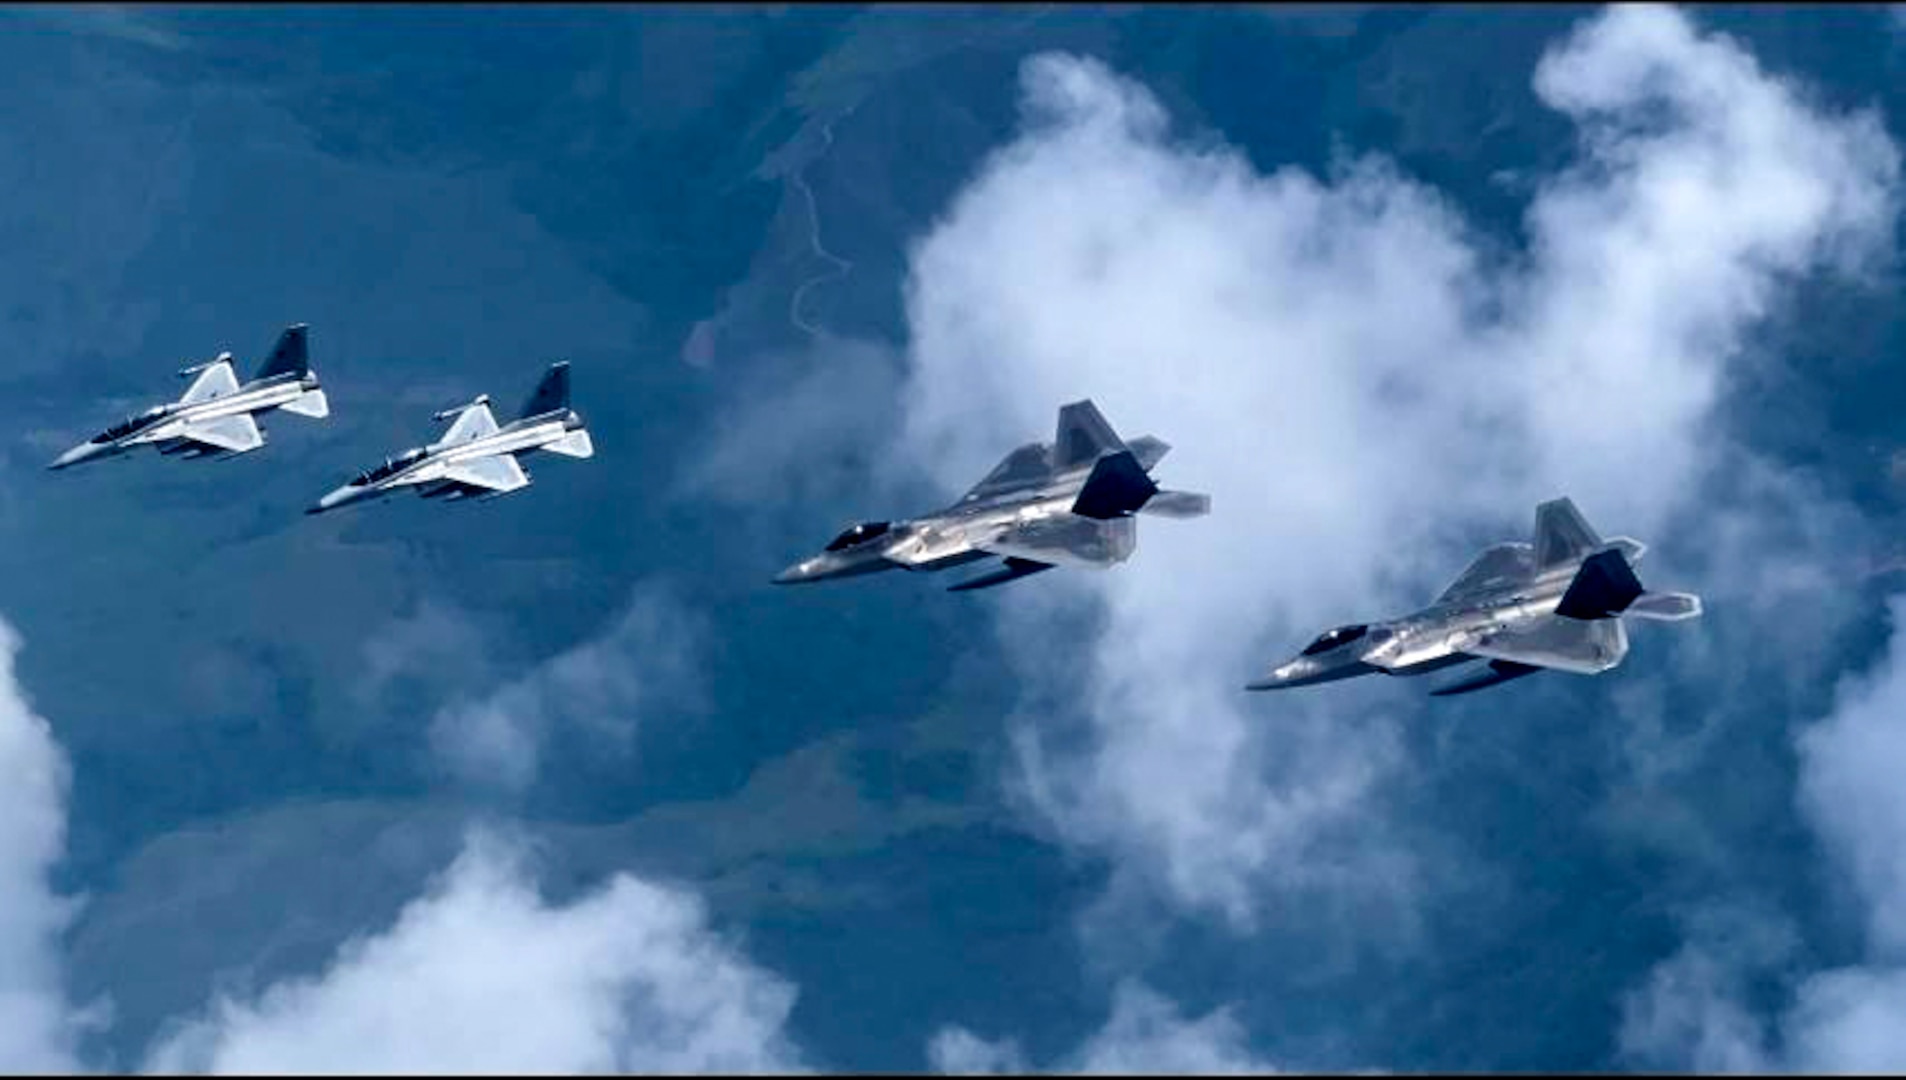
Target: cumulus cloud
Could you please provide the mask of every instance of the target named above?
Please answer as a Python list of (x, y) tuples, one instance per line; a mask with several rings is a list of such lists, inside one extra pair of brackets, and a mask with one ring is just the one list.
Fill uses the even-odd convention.
[(49, 877), (64, 854), (69, 767), (47, 721), (35, 713), (15, 679), (14, 659), (22, 642), (10, 626), (0, 621), (0, 767), (5, 773), (0, 787), (0, 1071), (12, 1073), (57, 1073), (77, 1071), (76, 1039), (88, 1017), (69, 1008), (65, 995), (62, 964), (62, 935), (72, 913), (71, 902), (55, 893)]
[(1865, 957), (1860, 964), (1812, 972), (1801, 980), (1780, 1016), (1766, 1020), (1749, 1009), (1745, 980), (1754, 971), (1776, 968), (1788, 949), (1769, 950), (1696, 930), (1678, 954), (1658, 967), (1626, 1004), (1621, 1047), (1632, 1058), (1650, 1066), (1705, 1071), (1884, 1072), (1906, 1060), (1906, 832), (1906, 804), (1893, 769), (1906, 755), (1906, 634), (1906, 597), (1890, 602), (1895, 631), (1889, 653), (1874, 670), (1840, 683), (1831, 715), (1799, 733), (1800, 782), (1797, 800), (1803, 817), (1821, 838), (1837, 878), (1849, 884), (1852, 902), (1864, 918)]
[[(386, 929), (350, 940), (315, 976), (285, 980), (255, 995), (221, 994), (198, 1016), (174, 1021), (149, 1050), (144, 1068), (157, 1072), (527, 1072), (782, 1073), (806, 1068), (784, 1028), (797, 993), (786, 981), (750, 962), (740, 946), (712, 928), (701, 900), (684, 890), (620, 874), (568, 903), (550, 903), (538, 891), (530, 843), (487, 829), (472, 829), (457, 860)], [(82, 1072), (77, 1036), (108, 1016), (69, 1008), (64, 994), (62, 940), (72, 904), (52, 890), (48, 875), (64, 854), (68, 766), (47, 722), (33, 712), (13, 678), (16, 633), (0, 621), (0, 754), (6, 803), (0, 831), (0, 1070), (22, 1073)]]
[(1765, 1071), (1772, 1058), (1766, 1021), (1744, 1005), (1748, 978), (1757, 969), (1771, 969), (1790, 954), (1794, 941), (1783, 925), (1765, 912), (1716, 906), (1696, 913), (1689, 919), (1689, 939), (1675, 954), (1655, 967), (1644, 985), (1622, 1002), (1622, 1021), (1618, 1036), (1623, 1054), (1643, 1068), (1668, 1069), (1690, 1068), (1699, 1072), (1740, 1073)]
[(535, 780), (544, 741), (560, 726), (596, 736), (610, 749), (627, 749), (643, 719), (659, 710), (697, 708), (701, 700), (700, 651), (704, 637), (702, 619), (657, 585), (638, 586), (625, 610), (605, 633), (574, 647), (482, 697), (458, 699), (440, 710), (430, 723), (429, 741), (441, 761), (456, 775), (472, 782), (520, 792)]
[[(1714, 415), (1732, 366), (1752, 357), (1750, 335), (1801, 274), (1866, 269), (1893, 214), (1898, 155), (1873, 115), (1829, 113), (1721, 36), (1702, 34), (1674, 9), (1620, 5), (1588, 21), (1546, 55), (1534, 75), (1535, 94), (1578, 127), (1577, 163), (1539, 185), (1526, 215), (1527, 251), (1511, 259), (1473, 232), (1445, 199), (1375, 155), (1339, 161), (1325, 179), (1288, 167), (1264, 176), (1232, 148), (1177, 136), (1152, 94), (1090, 59), (1046, 54), (1023, 67), (1023, 131), (989, 159), (913, 256), (907, 303), (912, 334), (902, 442), (914, 462), (951, 493), (1032, 432), (1049, 430), (1057, 404), (1090, 395), (1125, 436), (1154, 432), (1177, 446), (1160, 471), (1168, 483), (1214, 494), (1212, 518), (1144, 524), (1138, 556), (1111, 574), (1071, 576), (1007, 607), (1002, 628), (1029, 663), (1019, 754), (1028, 797), (1073, 842), (1110, 853), (1185, 904), (1249, 925), (1266, 888), (1345, 884), (1408, 891), (1413, 877), (1398, 840), (1367, 812), (1369, 793), (1400, 761), (1393, 693), (1347, 690), (1330, 701), (1363, 705), (1349, 716), (1313, 696), (1250, 697), (1240, 684), (1318, 629), (1417, 602), (1457, 571), (1479, 538), (1525, 533), (1534, 501), (1568, 492), (1602, 530), (1650, 538), (1686, 511), (1729, 444)], [(1050, 643), (1075, 649), (1087, 633), (1090, 660), (1073, 667)]]
[[(1047, 1073), (1171, 1075), (1261, 1075), (1280, 1071), (1251, 1054), (1243, 1028), (1227, 1009), (1220, 1008), (1196, 1020), (1187, 1020), (1175, 1004), (1140, 983), (1126, 979), (1114, 988), (1112, 1013), (1104, 1026), (1059, 1060), (1038, 1070)], [(939, 1030), (928, 1044), (930, 1066), (940, 1073), (966, 1075), (1032, 1072), (1016, 1041), (992, 1042), (955, 1025)]]
[(783, 1030), (796, 993), (783, 980), (757, 967), (708, 927), (702, 905), (692, 896), (623, 875), (567, 905), (548, 904), (538, 893), (521, 845), (478, 831), (438, 884), (406, 908), (389, 930), (346, 944), (321, 975), (278, 983), (249, 1001), (221, 996), (202, 1016), (175, 1027), (151, 1049), (146, 1071), (230, 1073), (332, 1072), (337, 1073), (756, 1073), (800, 1071), (803, 1063)]
[(1906, 1060), (1906, 796), (1889, 766), (1906, 759), (1906, 598), (1895, 597), (1890, 604), (1894, 631), (1889, 654), (1875, 672), (1841, 685), (1833, 714), (1798, 737), (1801, 762), (1800, 806), (1853, 888), (1865, 912), (1867, 960), (1863, 967), (1817, 974), (1801, 987), (1788, 1027), (1795, 1066), (1806, 1071), (1884, 1071)]

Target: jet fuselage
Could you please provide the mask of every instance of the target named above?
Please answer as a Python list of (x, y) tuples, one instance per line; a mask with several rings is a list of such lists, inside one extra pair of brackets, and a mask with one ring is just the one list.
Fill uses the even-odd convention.
[[(938, 571), (991, 557), (976, 546), (976, 539), (1010, 526), (1037, 526), (1075, 516), (1071, 509), (1091, 468), (1089, 463), (1023, 488), (970, 498), (915, 519), (857, 524), (843, 533), (822, 552), (787, 568), (772, 580), (778, 584), (807, 583), (900, 568), (922, 571)], [(1113, 563), (1127, 556), (1128, 552), (1107, 559)]]
[[(1586, 558), (1580, 557), (1542, 568), (1524, 583), (1509, 583), (1460, 602), (1436, 604), (1393, 620), (1339, 627), (1319, 637), (1295, 657), (1246, 687), (1261, 690), (1304, 686), (1378, 672), (1400, 676), (1421, 675), (1473, 660), (1466, 650), (1491, 635), (1520, 632), (1557, 617), (1555, 611)], [(1630, 561), (1637, 561), (1644, 548), (1635, 541), (1617, 537), (1606, 545), (1621, 550)]]
[(499, 427), (494, 433), (449, 446), (432, 445), (410, 449), (324, 496), (309, 512), (315, 513), (384, 495), (405, 487), (431, 485), (446, 481), (446, 473), (455, 465), (505, 454), (520, 454), (535, 451), (584, 427), (583, 419), (571, 408), (520, 419)]
[(231, 394), (191, 403), (174, 402), (159, 406), (110, 427), (87, 442), (65, 452), (48, 467), (57, 470), (87, 461), (119, 455), (143, 445), (158, 444), (163, 451), (169, 443), (183, 438), (188, 426), (233, 415), (267, 412), (285, 406), (321, 388), (316, 372), (308, 371), (301, 374), (289, 372), (252, 381)]

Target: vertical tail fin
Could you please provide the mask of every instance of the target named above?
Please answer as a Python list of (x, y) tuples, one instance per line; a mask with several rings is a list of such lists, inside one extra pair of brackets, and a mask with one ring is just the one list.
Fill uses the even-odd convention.
[(1138, 512), (1160, 491), (1129, 450), (1122, 449), (1098, 459), (1072, 505), (1071, 512), (1087, 518), (1106, 520)]
[(1577, 559), (1602, 546), (1601, 540), (1570, 499), (1563, 497), (1540, 504), (1537, 508), (1533, 540), (1537, 567), (1547, 567)]
[(519, 414), (519, 419), (536, 416), (569, 408), (570, 398), (569, 361), (558, 361), (550, 366), (533, 392), (525, 402)]
[(1555, 615), (1578, 620), (1596, 620), (1614, 617), (1626, 611), (1645, 591), (1621, 551), (1614, 548), (1607, 548), (1585, 559), (1555, 610)]
[(1051, 462), (1054, 471), (1060, 471), (1094, 462), (1104, 454), (1126, 449), (1125, 445), (1089, 398), (1062, 406), (1059, 411)]
[(254, 381), (282, 374), (293, 374), (302, 375), (309, 371), (308, 345), (307, 340), (308, 324), (299, 323), (288, 327), (280, 335), (273, 349), (256, 371), (253, 377)]

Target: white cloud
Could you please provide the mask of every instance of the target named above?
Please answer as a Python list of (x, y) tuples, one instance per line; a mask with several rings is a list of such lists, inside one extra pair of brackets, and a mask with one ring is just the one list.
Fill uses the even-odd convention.
[(88, 1018), (70, 1009), (65, 998), (62, 962), (62, 935), (72, 913), (72, 902), (55, 894), (49, 874), (64, 855), (69, 766), (46, 720), (35, 713), (15, 679), (14, 660), (22, 642), (11, 627), (0, 621), (0, 817), (0, 1071), (11, 1073), (77, 1072), (76, 1037)]
[(387, 931), (346, 944), (320, 976), (277, 983), (252, 1000), (217, 999), (205, 1014), (162, 1036), (149, 1055), (147, 1071), (233, 1073), (597, 1073), (755, 1073), (799, 1071), (802, 1063), (783, 1030), (796, 993), (709, 929), (701, 904), (689, 895), (622, 875), (565, 907), (545, 903), (523, 864), (525, 851), (493, 835), (473, 833), (464, 852), (429, 893), (410, 904)]
[(1009, 1039), (989, 1041), (957, 1025), (940, 1029), (928, 1042), (928, 1057), (930, 1066), (935, 1072), (951, 1075), (982, 1075), (1023, 1074), (1033, 1071), (1016, 1041)]
[[(1457, 571), (1479, 536), (1523, 533), (1535, 500), (1569, 492), (1602, 530), (1650, 538), (1689, 506), (1726, 443), (1712, 414), (1729, 372), (1791, 278), (1822, 268), (1859, 271), (1889, 231), (1898, 155), (1874, 116), (1826, 114), (1723, 37), (1701, 35), (1674, 10), (1621, 5), (1589, 21), (1542, 60), (1534, 89), (1581, 130), (1580, 163), (1540, 186), (1527, 215), (1527, 258), (1494, 262), (1441, 197), (1374, 157), (1341, 163), (1325, 182), (1292, 167), (1264, 176), (1230, 148), (1173, 139), (1165, 112), (1147, 91), (1090, 60), (1045, 54), (1024, 65), (1024, 132), (992, 157), (914, 254), (907, 306), (913, 335), (902, 441), (911, 458), (950, 492), (969, 484), (1008, 447), (1050, 427), (1057, 404), (1090, 395), (1126, 436), (1152, 431), (1177, 447), (1160, 471), (1167, 484), (1213, 493), (1214, 516), (1197, 522), (1145, 522), (1138, 556), (1113, 572), (1025, 586), (1002, 618), (1031, 676), (1020, 740), (1026, 792), (1066, 837), (1138, 868), (1183, 903), (1249, 926), (1268, 886), (1409, 890), (1415, 877), (1397, 839), (1366, 811), (1369, 792), (1402, 760), (1383, 690), (1253, 697), (1240, 684), (1317, 629), (1414, 603)], [(1078, 732), (1064, 727), (1073, 700), (1088, 714)]]
[(1624, 1000), (1618, 1040), (1624, 1055), (1645, 1069), (1692, 1069), (1699, 1072), (1736, 1073), (1765, 1071), (1771, 1059), (1767, 1024), (1744, 1005), (1745, 978), (1753, 969), (1769, 969), (1790, 954), (1793, 937), (1765, 912), (1717, 907), (1698, 912), (1690, 921), (1690, 940), (1675, 954), (1655, 967), (1645, 985)]
[[(1172, 1002), (1139, 983), (1127, 980), (1114, 987), (1112, 1012), (1105, 1025), (1059, 1061), (1038, 1070), (1047, 1073), (1172, 1075), (1229, 1075), (1268, 1074), (1280, 1071), (1250, 1053), (1244, 1030), (1227, 1009), (1218, 1009), (1196, 1020), (1187, 1020)], [(943, 1028), (929, 1041), (928, 1058), (935, 1071), (951, 1074), (990, 1074), (1031, 1071), (1017, 1044), (1010, 1040), (991, 1042), (957, 1026)]]
[(1836, 867), (1847, 876), (1866, 913), (1866, 966), (1817, 974), (1802, 986), (1786, 1029), (1795, 1066), (1806, 1071), (1885, 1071), (1906, 1061), (1906, 803), (1895, 767), (1906, 758), (1906, 610), (1906, 598), (1895, 597), (1891, 606), (1894, 631), (1889, 656), (1865, 678), (1848, 680), (1839, 687), (1833, 715), (1799, 735), (1801, 763), (1800, 808), (1824, 842)]
[[(792, 1072), (806, 1067), (784, 1028), (797, 993), (786, 981), (750, 962), (739, 944), (712, 929), (701, 901), (688, 892), (620, 874), (567, 904), (545, 901), (530, 870), (531, 847), (487, 830), (472, 830), (458, 859), (385, 930), (348, 941), (317, 976), (285, 980), (252, 997), (221, 995), (199, 1016), (172, 1023), (149, 1051), (146, 1069), (161, 1072), (717, 1072)], [(18, 636), (0, 621), (0, 755), (6, 803), (0, 816), (0, 1071), (79, 1073), (78, 1035), (109, 1017), (70, 1009), (64, 995), (62, 940), (72, 903), (54, 894), (48, 876), (64, 853), (68, 767), (47, 722), (33, 712), (13, 678)], [(574, 689), (576, 675), (556, 676), (557, 684)]]
[(659, 710), (695, 708), (701, 700), (700, 653), (704, 634), (701, 618), (651, 583), (635, 589), (627, 608), (604, 634), (572, 648), (482, 698), (458, 700), (440, 710), (430, 723), (430, 742), (440, 759), (456, 774), (470, 781), (520, 792), (536, 779), (542, 744), (558, 725), (568, 725), (600, 737), (607, 748), (627, 750), (642, 720)]
[[(1889, 653), (1873, 671), (1840, 683), (1831, 715), (1799, 733), (1800, 781), (1797, 799), (1802, 815), (1818, 835), (1865, 921), (1865, 956), (1861, 964), (1813, 972), (1800, 981), (1784, 1011), (1770, 1025), (1745, 1006), (1744, 975), (1775, 967), (1785, 954), (1696, 931), (1681, 952), (1658, 967), (1628, 1002), (1621, 1046), (1629, 1056), (1652, 1067), (1714, 1071), (1885, 1072), (1906, 1060), (1906, 879), (1906, 802), (1895, 774), (1898, 761), (1906, 760), (1906, 634), (1906, 598), (1893, 598), (1894, 635)], [(1778, 1030), (1781, 1043), (1770, 1047), (1765, 1028)]]

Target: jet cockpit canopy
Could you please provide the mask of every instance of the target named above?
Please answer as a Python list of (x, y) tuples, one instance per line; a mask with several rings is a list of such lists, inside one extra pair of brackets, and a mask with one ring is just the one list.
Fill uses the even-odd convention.
[(130, 434), (146, 425), (152, 420), (165, 414), (165, 406), (156, 406), (142, 413), (124, 420), (111, 426), (94, 439), (94, 443), (104, 443), (113, 441)]
[(865, 543), (886, 534), (890, 531), (890, 522), (868, 522), (853, 525), (830, 542), (824, 550), (828, 552), (835, 552)]
[(422, 459), (427, 454), (423, 448), (416, 448), (389, 459), (379, 465), (360, 474), (353, 483), (359, 486), (374, 483), (395, 474), (404, 468)]
[(1302, 656), (1312, 656), (1338, 647), (1363, 637), (1369, 628), (1364, 624), (1354, 624), (1333, 629), (1324, 633), (1302, 650)]

